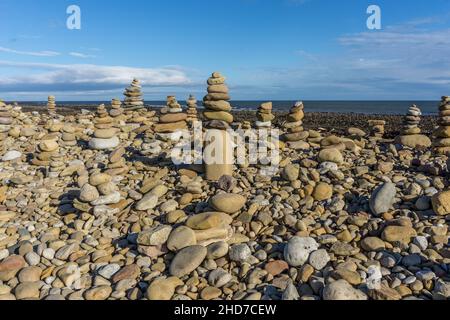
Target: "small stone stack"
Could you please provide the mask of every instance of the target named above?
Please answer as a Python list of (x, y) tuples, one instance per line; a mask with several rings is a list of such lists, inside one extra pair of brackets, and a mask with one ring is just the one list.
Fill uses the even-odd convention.
[[(7, 106), (5, 111), (6, 111), (10, 110), (10, 114), (12, 118), (12, 122), (11, 127), (8, 133), (10, 137), (15, 138), (19, 138), (21, 135), (22, 128), (24, 128), (24, 126), (32, 125), (33, 124), (33, 120), (26, 114), (22, 112), (22, 108), (19, 105), (15, 104), (12, 106)], [(2, 131), (1, 127), (1, 123), (0, 126), (0, 136), (2, 135), (1, 131)], [(0, 113), (2, 113), (1, 109), (0, 107)]]
[(214, 72), (207, 82), (208, 84), (208, 93), (203, 100), (203, 104), (206, 109), (203, 114), (208, 121), (207, 126), (211, 128), (219, 129), (228, 128), (231, 123), (233, 123), (234, 118), (230, 112), (231, 110), (231, 106), (229, 102), (230, 98), (228, 88), (225, 83), (225, 78), (218, 72)]
[(62, 130), (61, 141), (61, 145), (67, 147), (71, 147), (77, 145), (77, 141), (76, 137), (75, 130), (72, 126), (68, 125), (65, 125)]
[(90, 148), (96, 150), (101, 150), (114, 149), (119, 145), (120, 141), (116, 135), (118, 130), (113, 127), (113, 119), (109, 115), (103, 103), (97, 109), (96, 117), (94, 120), (94, 126), (95, 128), (94, 133), (94, 137), (90, 140), (89, 145)]
[(125, 112), (133, 111), (137, 110), (145, 108), (144, 107), (144, 102), (142, 96), (141, 90), (142, 88), (139, 81), (140, 80), (134, 79), (129, 87), (126, 88), (124, 93), (125, 97), (124, 102), (124, 108)]
[(256, 128), (270, 128), (275, 117), (272, 113), (272, 102), (268, 102), (261, 104), (257, 112), (257, 120), (255, 124)]
[(53, 96), (48, 96), (48, 100), (47, 107), (48, 113), (51, 115), (55, 115), (56, 113), (56, 106), (55, 97)]
[(104, 173), (106, 173), (111, 176), (115, 176), (122, 175), (126, 174), (129, 170), (129, 168), (126, 163), (126, 161), (124, 157), (124, 155), (126, 151), (124, 147), (119, 147), (113, 151), (109, 156), (109, 162), (107, 166), (108, 170)]
[(197, 108), (197, 102), (196, 98), (192, 95), (190, 95), (187, 101), (187, 121), (188, 123), (192, 123), (198, 120), (197, 113), (198, 115)]
[(108, 174), (95, 171), (90, 174), (87, 182), (82, 185), (79, 196), (74, 200), (73, 205), (74, 207), (82, 212), (88, 212), (92, 213), (97, 217), (106, 217), (111, 216), (120, 212), (120, 210), (116, 205), (121, 202), (122, 198), (117, 186), (113, 181), (113, 178)]
[[(259, 174), (257, 179), (267, 179), (275, 173), (279, 169), (274, 165), (278, 164), (273, 161), (275, 158), (275, 149), (279, 146), (275, 142), (269, 131), (272, 126), (272, 121), (276, 118), (272, 113), (272, 102), (267, 102), (261, 104), (257, 112), (257, 119), (254, 125), (258, 130), (256, 134), (258, 135), (258, 163), (256, 166), (259, 170)], [(242, 123), (242, 129), (247, 130), (251, 129), (251, 123)], [(245, 165), (240, 164), (241, 167), (245, 167), (249, 164), (243, 164)], [(263, 135), (263, 128), (267, 132)]]
[(419, 134), (421, 133), (419, 126), (422, 114), (420, 109), (415, 105), (412, 105), (408, 110), (407, 116), (405, 117), (404, 121), (404, 125), (402, 134), (406, 135), (410, 135)]
[(58, 119), (54, 118), (51, 119), (50, 118), (44, 126), (44, 129), (48, 130), (48, 132), (52, 133), (56, 133), (61, 131), (64, 125), (65, 124)]
[(434, 135), (436, 138), (433, 144), (435, 151), (439, 154), (450, 154), (450, 96), (443, 96), (439, 108), (439, 128), (435, 131)]
[(13, 119), (12, 117), (10, 108), (2, 101), (0, 99), (0, 141), (1, 141), (5, 140), (8, 135), (8, 133), (10, 130), (13, 123)]
[(121, 116), (122, 116), (124, 112), (121, 101), (117, 99), (113, 99), (111, 103), (111, 109), (109, 112), (110, 117), (112, 117), (113, 118), (115, 123), (119, 122), (121, 120)]
[(400, 136), (397, 137), (395, 142), (404, 146), (413, 148), (420, 147), (431, 147), (431, 140), (426, 136), (421, 134), (421, 130), (419, 126), (421, 119), (422, 112), (416, 105), (412, 105), (408, 110), (408, 112), (404, 120), (404, 124), (403, 129)]
[(282, 138), (287, 142), (289, 147), (293, 149), (300, 150), (309, 149), (310, 145), (305, 141), (309, 136), (308, 132), (304, 130), (303, 124), (304, 114), (304, 107), (303, 102), (300, 101), (295, 103), (295, 104), (291, 109), (286, 122), (283, 127), (288, 132)]
[(65, 157), (65, 155), (58, 152), (54, 154), (53, 154), (50, 159), (48, 177), (55, 178), (59, 177), (60, 173), (66, 168)]
[(385, 131), (385, 129), (386, 121), (382, 120), (369, 120), (368, 123), (370, 128), (371, 136), (376, 138), (379, 139), (383, 138)]
[(22, 107), (16, 103), (12, 104), (14, 105), (7, 107), (10, 109), (10, 113), (12, 118), (12, 130), (10, 130), (9, 135), (13, 137), (17, 137), (19, 132), (20, 132), (20, 129), (24, 123), (31, 123), (31, 119), (26, 114), (22, 112)]
[(40, 142), (37, 147), (32, 163), (33, 165), (47, 167), (49, 166), (53, 156), (57, 155), (59, 152), (58, 136), (55, 134), (49, 134), (43, 137), (42, 137)]
[(159, 134), (161, 137), (166, 138), (172, 140), (178, 140), (181, 136), (179, 133), (183, 130), (187, 129), (187, 114), (183, 112), (181, 105), (179, 104), (174, 96), (169, 96), (167, 99), (167, 106), (164, 111), (166, 113), (161, 115), (159, 119), (159, 123), (155, 125), (155, 132)]

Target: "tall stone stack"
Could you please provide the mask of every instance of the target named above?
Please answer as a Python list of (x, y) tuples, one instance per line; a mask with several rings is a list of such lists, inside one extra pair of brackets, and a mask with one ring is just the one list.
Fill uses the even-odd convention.
[(131, 112), (137, 110), (143, 109), (144, 107), (144, 99), (143, 101), (141, 90), (142, 88), (138, 79), (134, 79), (129, 87), (126, 88), (124, 94), (125, 97), (124, 102), (124, 108), (125, 112)]
[(446, 154), (446, 155), (450, 154), (450, 96), (443, 96), (439, 108), (439, 128), (435, 131), (434, 135), (436, 139), (433, 143), (433, 146), (438, 154)]
[(214, 72), (207, 82), (208, 84), (208, 93), (203, 100), (203, 104), (206, 109), (203, 114), (208, 121), (207, 126), (211, 128), (219, 129), (228, 128), (234, 119), (231, 113), (231, 106), (229, 102), (230, 98), (228, 88), (225, 83), (225, 78), (218, 72)]
[(187, 114), (183, 112), (181, 105), (179, 104), (174, 96), (169, 96), (167, 99), (167, 106), (164, 111), (166, 113), (161, 115), (159, 119), (159, 123), (155, 125), (155, 132), (161, 137), (165, 139), (174, 140), (179, 140), (181, 137), (181, 130), (187, 130)]
[(408, 110), (408, 112), (404, 119), (403, 128), (401, 133), (396, 139), (396, 143), (409, 147), (413, 148), (420, 147), (431, 147), (431, 140), (425, 135), (421, 134), (421, 130), (419, 126), (421, 119), (422, 113), (419, 107), (412, 105)]
[(369, 120), (368, 123), (370, 128), (371, 136), (375, 138), (379, 139), (383, 138), (385, 131), (385, 129), (386, 121), (382, 120)]
[(190, 95), (187, 101), (187, 121), (188, 123), (192, 123), (198, 120), (197, 101), (197, 99), (192, 95)]
[(299, 101), (292, 107), (288, 116), (287, 121), (282, 127), (288, 132), (284, 134), (283, 139), (287, 143), (288, 147), (293, 149), (300, 150), (308, 149), (311, 146), (305, 141), (309, 136), (309, 132), (305, 131), (303, 126), (304, 112), (304, 106), (303, 102)]
[(117, 136), (118, 130), (113, 127), (113, 119), (109, 115), (103, 103), (97, 109), (96, 117), (94, 120), (94, 137), (90, 140), (89, 145), (90, 148), (96, 150), (107, 150), (116, 148), (120, 142)]
[(275, 117), (272, 113), (272, 102), (268, 102), (261, 104), (257, 112), (257, 120), (255, 124), (256, 128), (270, 128)]
[(229, 102), (230, 98), (228, 88), (225, 83), (225, 78), (218, 72), (214, 72), (207, 82), (208, 86), (208, 93), (203, 100), (203, 104), (206, 109), (203, 114), (207, 120), (206, 124), (207, 130), (205, 136), (205, 152), (204, 156), (206, 179), (210, 181), (217, 181), (224, 175), (233, 176), (234, 152), (234, 144), (232, 136), (226, 131), (233, 122), (234, 118), (230, 112), (232, 108)]
[(51, 115), (55, 115), (56, 113), (56, 104), (55, 97), (53, 96), (48, 96), (47, 109), (49, 114)]
[(8, 136), (8, 132), (9, 132), (13, 123), (13, 119), (11, 113), (11, 108), (8, 107), (4, 102), (0, 100), (0, 141), (1, 141), (5, 140)]

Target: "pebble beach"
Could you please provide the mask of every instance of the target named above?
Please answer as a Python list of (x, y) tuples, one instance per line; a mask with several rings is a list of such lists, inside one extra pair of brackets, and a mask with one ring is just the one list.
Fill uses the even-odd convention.
[[(61, 106), (52, 95), (47, 108), (0, 103), (0, 300), (393, 300), (447, 300), (450, 296), (450, 250), (449, 246), (450, 192), (448, 158), (450, 142), (450, 97), (444, 97), (436, 107), (440, 116), (422, 116), (418, 106), (405, 106), (405, 116), (326, 113), (309, 113), (307, 104), (297, 102), (289, 113), (276, 112), (270, 103), (263, 104), (257, 111), (233, 111), (224, 77), (216, 72), (208, 79), (206, 96), (201, 102), (190, 96), (188, 110), (173, 97), (168, 97), (166, 107), (161, 110), (144, 106), (139, 80), (134, 80), (121, 97), (92, 109)], [(272, 177), (262, 174), (263, 165), (241, 164), (213, 170), (203, 165), (175, 165), (170, 157), (177, 130), (188, 129), (196, 119), (217, 130), (228, 127), (270, 127), (279, 129), (284, 135), (276, 143), (280, 150), (280, 164)], [(203, 103), (207, 111), (195, 110)]]

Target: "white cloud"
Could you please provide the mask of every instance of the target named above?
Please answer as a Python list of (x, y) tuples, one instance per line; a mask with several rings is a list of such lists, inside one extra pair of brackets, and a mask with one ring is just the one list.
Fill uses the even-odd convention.
[(379, 31), (370, 31), (359, 33), (343, 35), (336, 40), (341, 47), (338, 53), (330, 53), (312, 54), (303, 50), (296, 51), (299, 65), (294, 68), (267, 68), (259, 71), (251, 70), (252, 74), (257, 74), (253, 82), (262, 85), (271, 85), (274, 95), (285, 96), (299, 95), (309, 99), (439, 99), (441, 95), (448, 95), (450, 86), (450, 29), (434, 24), (430, 25), (433, 19), (425, 18), (411, 21), (401, 25), (391, 26)]
[(9, 48), (4, 47), (0, 47), (0, 52), (10, 53), (14, 54), (23, 55), (33, 56), (40, 57), (52, 57), (60, 55), (60, 53), (59, 52), (51, 51), (21, 51)]
[(0, 80), (0, 91), (9, 93), (14, 92), (38, 92), (49, 91), (70, 92), (74, 93), (79, 92), (88, 92), (100, 94), (108, 91), (121, 89), (130, 84), (133, 78), (138, 78), (141, 82), (143, 86), (152, 87), (160, 87), (171, 86), (175, 87), (186, 86), (191, 86), (192, 82), (181, 68), (177, 67), (145, 68), (137, 68), (122, 66), (106, 66), (90, 64), (72, 64), (68, 65), (60, 64), (32, 63), (20, 63), (8, 61), (0, 61), (0, 69), (4, 68), (9, 70), (13, 69), (14, 73), (11, 75), (4, 74)]
[(69, 55), (74, 57), (81, 58), (96, 58), (94, 57), (96, 56), (87, 54), (76, 52), (70, 52)]
[(372, 47), (377, 46), (383, 46), (390, 45), (386, 48), (401, 48), (406, 45), (423, 47), (433, 45), (444, 46), (448, 48), (450, 44), (450, 29), (438, 30), (434, 31), (416, 30), (415, 28), (411, 28), (407, 31), (399, 29), (391, 28), (385, 31), (377, 32), (366, 32), (339, 37), (338, 41), (342, 44), (345, 45), (355, 46), (368, 45)]

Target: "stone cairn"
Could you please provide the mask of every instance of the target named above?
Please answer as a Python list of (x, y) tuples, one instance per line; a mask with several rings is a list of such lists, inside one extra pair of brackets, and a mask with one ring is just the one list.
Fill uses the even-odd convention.
[[(10, 113), (12, 118), (12, 123), (11, 128), (9, 131), (9, 136), (13, 138), (17, 138), (21, 137), (22, 129), (26, 126), (33, 125), (33, 121), (32, 117), (29, 117), (29, 115), (22, 112), (22, 107), (15, 103), (14, 102), (13, 106), (7, 106), (7, 109), (11, 111)], [(1, 128), (0, 131), (1, 133)]]
[(216, 72), (208, 79), (208, 93), (203, 100), (203, 104), (206, 110), (203, 113), (205, 117), (209, 122), (207, 125), (212, 128), (219, 129), (228, 128), (234, 119), (231, 113), (231, 106), (229, 102), (230, 98), (228, 88), (225, 83), (225, 78), (220, 73)]
[(376, 138), (379, 139), (383, 138), (385, 131), (385, 129), (386, 121), (382, 120), (369, 120), (368, 123), (370, 128), (371, 136)]
[(403, 128), (401, 134), (397, 137), (395, 142), (404, 146), (413, 148), (418, 147), (431, 147), (431, 140), (426, 136), (421, 134), (421, 130), (419, 126), (421, 119), (422, 112), (416, 105), (412, 105), (408, 110), (408, 112), (404, 119), (404, 123)]
[(113, 208), (123, 199), (118, 189), (118, 186), (113, 182), (113, 178), (108, 174), (99, 172), (95, 170), (89, 174), (87, 181), (83, 181), (79, 195), (75, 200), (74, 198), (73, 206), (82, 212), (89, 212), (94, 214), (98, 218), (102, 218), (106, 219), (120, 212), (120, 208)]
[(450, 96), (443, 96), (439, 108), (440, 113), (439, 114), (439, 128), (435, 131), (434, 135), (436, 138), (433, 144), (435, 151), (439, 154), (450, 154)]
[(272, 102), (268, 102), (261, 104), (257, 112), (257, 120), (255, 124), (256, 128), (270, 128), (275, 117), (272, 113)]
[(190, 95), (187, 101), (187, 121), (188, 123), (192, 123), (198, 120), (198, 118), (197, 113), (198, 115), (197, 106), (197, 99), (192, 95)]
[(124, 147), (118, 147), (112, 152), (111, 153), (108, 158), (109, 162), (107, 166), (107, 170), (105, 173), (111, 176), (115, 176), (127, 174), (129, 170), (129, 168), (126, 163), (126, 161), (124, 157), (126, 151)]
[(10, 161), (21, 157), (21, 153), (15, 150), (11, 150), (11, 149), (15, 143), (15, 139), (9, 139), (9, 137), (16, 138), (20, 135), (20, 130), (13, 135), (14, 129), (14, 119), (12, 113), (12, 107), (6, 104), (0, 100), (0, 161)]
[(101, 150), (114, 149), (119, 145), (120, 141), (116, 135), (118, 130), (113, 127), (113, 119), (109, 115), (103, 103), (97, 109), (96, 117), (94, 120), (94, 137), (90, 140), (89, 145), (90, 148), (96, 150)]
[(11, 113), (11, 108), (7, 106), (4, 102), (0, 100), (0, 141), (1, 141), (5, 140), (8, 135), (9, 130), (10, 131), (13, 120)]
[(288, 132), (283, 136), (283, 138), (290, 148), (294, 149), (299, 150), (309, 149), (310, 145), (305, 141), (309, 136), (308, 132), (304, 130), (303, 124), (304, 114), (304, 103), (299, 101), (292, 107), (288, 116), (287, 121), (282, 127)]
[(61, 142), (61, 146), (70, 147), (77, 145), (77, 140), (74, 127), (73, 127), (70, 125), (65, 125), (62, 129)]
[(138, 79), (134, 79), (131, 85), (127, 88), (126, 88), (124, 93), (125, 97), (123, 105), (124, 113), (124, 121), (126, 125), (121, 128), (122, 132), (129, 132), (128, 140), (131, 141), (139, 134), (152, 135), (153, 133), (152, 129), (155, 121), (156, 111), (149, 111), (145, 108), (141, 90), (142, 88)]
[(135, 111), (136, 110), (143, 109), (144, 107), (144, 102), (142, 96), (141, 90), (142, 88), (139, 81), (140, 80), (134, 79), (129, 87), (126, 88), (124, 93), (125, 97), (124, 102), (124, 108), (125, 112)]
[(54, 134), (48, 134), (42, 137), (35, 151), (34, 157), (32, 160), (32, 164), (38, 166), (46, 167), (50, 166), (51, 161), (53, 156), (56, 156), (59, 152), (58, 135)]
[(49, 96), (48, 98), (47, 107), (48, 113), (51, 115), (55, 115), (56, 113), (56, 106), (55, 97), (53, 96)]
[(415, 105), (412, 105), (408, 110), (407, 116), (405, 117), (404, 122), (403, 132), (401, 132), (405, 135), (409, 135), (420, 134), (421, 132), (420, 128), (419, 127), (420, 122), (420, 118), (422, 114), (420, 109)]
[[(267, 138), (263, 139), (263, 136), (260, 135), (261, 131), (256, 132), (259, 136), (258, 141), (259, 147), (263, 147), (267, 148), (268, 155), (264, 155), (260, 154), (259, 157), (260, 162), (257, 166), (259, 169), (260, 178), (259, 176), (258, 179), (264, 177), (268, 178), (274, 175), (278, 170), (279, 158), (275, 155), (274, 151), (279, 150), (280, 145), (278, 139), (275, 140), (275, 137), (270, 135), (272, 133), (268, 131), (272, 129), (272, 121), (276, 118), (272, 113), (272, 102), (267, 102), (261, 104), (257, 112), (257, 120), (255, 124), (256, 129), (262, 130), (263, 129), (267, 130)], [(246, 130), (247, 125), (243, 124), (242, 128)]]
[(65, 124), (56, 117), (52, 117), (54, 118), (49, 119), (44, 126), (44, 130), (45, 129), (50, 133), (57, 133), (61, 131)]
[(231, 113), (231, 106), (229, 102), (230, 98), (228, 88), (225, 83), (225, 78), (218, 72), (214, 72), (207, 82), (208, 86), (208, 93), (203, 100), (203, 104), (206, 110), (202, 113), (207, 120), (206, 125), (208, 129), (205, 136), (205, 144), (213, 148), (216, 156), (212, 159), (211, 155), (205, 155), (205, 162), (206, 179), (210, 181), (217, 181), (224, 175), (232, 176), (233, 172), (234, 155), (233, 140), (227, 130), (233, 122), (234, 119)]
[[(51, 157), (50, 159), (48, 177), (52, 178), (56, 178), (59, 177), (60, 173), (66, 168), (65, 157), (64, 153), (59, 152), (55, 152)], [(57, 150), (60, 151), (60, 149)]]
[(121, 119), (122, 121), (122, 116), (124, 112), (121, 101), (118, 99), (113, 99), (111, 103), (111, 109), (109, 112), (110, 117), (112, 117), (115, 123), (118, 123)]
[(179, 104), (174, 96), (168, 96), (167, 101), (167, 106), (161, 110), (162, 114), (159, 119), (159, 123), (155, 125), (155, 131), (163, 140), (167, 140), (178, 141), (181, 137), (182, 130), (187, 129), (187, 114), (183, 112), (181, 105)]

